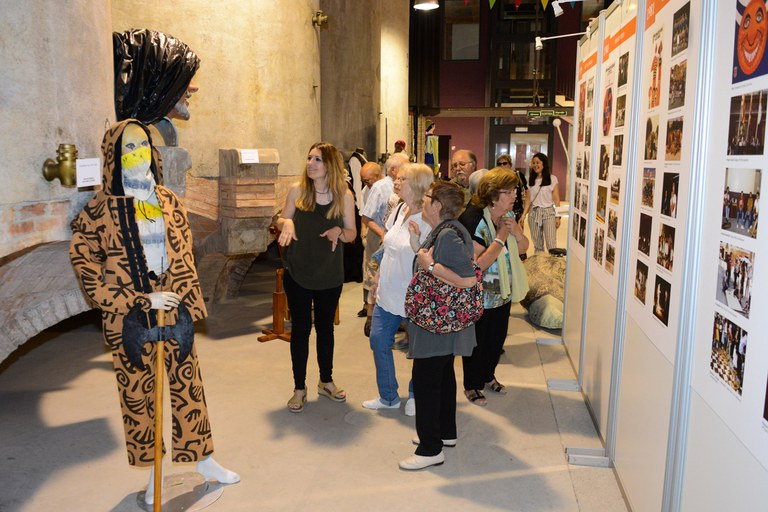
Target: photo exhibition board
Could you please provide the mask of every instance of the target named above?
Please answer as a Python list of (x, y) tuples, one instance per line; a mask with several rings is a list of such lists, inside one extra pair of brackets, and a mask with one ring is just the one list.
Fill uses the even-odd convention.
[(706, 190), (701, 247), (701, 268), (699, 277), (692, 377), (693, 388), (733, 432), (764, 468), (768, 469), (768, 347), (765, 334), (768, 330), (768, 294), (765, 286), (752, 284), (768, 282), (768, 232), (758, 214), (763, 178), (768, 167), (765, 148), (766, 122), (768, 115), (768, 55), (765, 51), (768, 21), (763, 0), (729, 0), (717, 3), (717, 25), (708, 157), (706, 173)]
[[(601, 91), (595, 93), (596, 107), (598, 111), (598, 128), (594, 134), (598, 160), (593, 165), (596, 176), (592, 193), (595, 203), (595, 208), (591, 231), (588, 235), (592, 241), (590, 264), (590, 273), (612, 298), (616, 298), (618, 287), (620, 248), (622, 244), (622, 229), (627, 169), (627, 146), (631, 146), (625, 135), (628, 131), (631, 105), (631, 91), (634, 74), (637, 5), (628, 1), (614, 9), (606, 16), (603, 46), (600, 85)], [(576, 184), (575, 198), (579, 198), (582, 192)]]
[(599, 32), (590, 30), (588, 35), (580, 42), (576, 99), (574, 161), (572, 181), (573, 185), (570, 225), (569, 255), (574, 255), (578, 260), (586, 265), (586, 258), (591, 200), (590, 192), (593, 174), (594, 132), (593, 128), (596, 97), (596, 86), (598, 66)]
[(690, 44), (700, 36), (691, 32), (700, 25), (690, 23), (691, 16), (698, 15), (701, 3), (695, 2), (693, 8), (689, 0), (649, 0), (646, 5), (645, 31), (642, 35), (643, 57), (639, 73), (642, 77), (637, 148), (637, 169), (634, 186), (637, 200), (632, 225), (628, 277), (633, 283), (627, 287), (627, 311), (667, 360), (674, 361), (679, 320), (682, 276), (686, 259), (684, 252), (688, 197), (691, 174), (691, 149), (699, 46)]

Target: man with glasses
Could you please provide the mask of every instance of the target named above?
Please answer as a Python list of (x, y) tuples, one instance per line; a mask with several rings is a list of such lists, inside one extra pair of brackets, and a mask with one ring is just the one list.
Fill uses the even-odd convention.
[(464, 193), (465, 197), (465, 202), (468, 203), (471, 197), (471, 193), (469, 187), (469, 176), (477, 170), (477, 159), (475, 154), (471, 150), (461, 149), (454, 153), (451, 160), (451, 167), (449, 173), (450, 182), (454, 183), (460, 187)]

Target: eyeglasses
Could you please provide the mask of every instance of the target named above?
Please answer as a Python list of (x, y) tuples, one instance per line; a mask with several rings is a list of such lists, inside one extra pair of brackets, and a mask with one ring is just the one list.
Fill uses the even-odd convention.
[(429, 194), (425, 194), (424, 197), (426, 198), (430, 198), (428, 199), (432, 200), (432, 196)]
[(470, 161), (456, 161), (458, 162), (453, 162), (452, 165), (453, 168), (466, 166), (467, 165), (471, 163)]
[(511, 166), (511, 162), (505, 161), (500, 161), (496, 163), (496, 166)]

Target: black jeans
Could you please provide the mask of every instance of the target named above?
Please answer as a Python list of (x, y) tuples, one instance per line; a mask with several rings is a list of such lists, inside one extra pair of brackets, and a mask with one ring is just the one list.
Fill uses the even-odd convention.
[(412, 379), (416, 408), (415, 424), (420, 443), (415, 453), (422, 456), (435, 456), (443, 450), (442, 439), (456, 439), (457, 435), (456, 426), (456, 382), (454, 368), (454, 358), (452, 354), (421, 359), (417, 358), (413, 359)]
[(320, 381), (325, 382), (332, 382), (332, 377), (334, 342), (334, 317), (343, 286), (321, 290), (313, 290), (305, 289), (295, 282), (287, 270), (284, 274), (283, 284), (286, 293), (291, 315), (291, 337), (290, 348), (295, 389), (305, 389), (306, 371), (309, 352), (309, 339), (312, 323), (313, 305), (314, 307), (314, 323), (317, 341), (317, 359), (320, 372)]
[(507, 334), (511, 306), (511, 302), (495, 308), (486, 309), (481, 317), (476, 323), (475, 327), (476, 337), (476, 345), (471, 356), (462, 358), (464, 373), (463, 385), (465, 390), (482, 390), (487, 382), (491, 382), (495, 377), (495, 369), (498, 364)]

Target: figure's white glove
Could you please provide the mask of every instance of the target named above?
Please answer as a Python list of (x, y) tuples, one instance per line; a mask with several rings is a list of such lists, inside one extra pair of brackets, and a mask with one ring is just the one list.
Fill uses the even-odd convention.
[(151, 302), (151, 309), (170, 311), (172, 309), (178, 307), (181, 301), (181, 297), (177, 294), (172, 292), (153, 292), (148, 295)]

